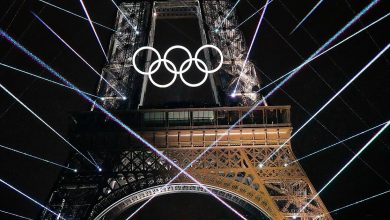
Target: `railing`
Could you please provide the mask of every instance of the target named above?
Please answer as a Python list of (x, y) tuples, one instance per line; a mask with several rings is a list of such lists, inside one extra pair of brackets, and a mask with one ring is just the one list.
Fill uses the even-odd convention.
[[(212, 108), (203, 108), (149, 109), (143, 109), (135, 111), (113, 112), (123, 123), (129, 126), (133, 129), (140, 130), (146, 130), (199, 129), (209, 129), (228, 128), (234, 124), (245, 114), (250, 110), (250, 107), (216, 107)], [(273, 127), (290, 126), (290, 106), (261, 106), (256, 108), (251, 112), (242, 120), (234, 126), (239, 128), (264, 127)], [(74, 113), (73, 118), (78, 128), (86, 131), (89, 130), (111, 132), (116, 129), (119, 129), (117, 125), (106, 118), (106, 116), (98, 112)]]
[[(137, 120), (136, 124), (138, 124), (140, 128), (178, 128), (176, 129), (182, 128), (205, 127), (216, 128), (229, 127), (235, 123), (245, 114), (250, 110), (250, 107), (218, 107), (216, 108), (197, 108), (175, 109), (146, 109), (137, 111), (137, 117), (131, 118)], [(290, 126), (290, 106), (274, 106), (270, 107), (266, 106), (257, 107), (257, 108), (246, 116), (243, 120), (238, 123), (236, 127), (253, 127), (261, 125), (272, 126)]]

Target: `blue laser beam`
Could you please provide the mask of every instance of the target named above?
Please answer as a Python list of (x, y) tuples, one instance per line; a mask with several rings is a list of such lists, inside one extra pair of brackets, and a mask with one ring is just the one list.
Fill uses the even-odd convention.
[[(7, 68), (23, 73), (33, 77), (35, 77), (42, 80), (52, 83), (59, 86), (64, 87), (69, 89), (74, 90), (74, 89), (68, 86), (57, 82), (40, 76), (26, 71), (6, 64), (0, 62), (0, 65)], [(100, 97), (83, 91), (81, 91), (85, 94), (95, 98), (100, 98)]]
[(130, 26), (132, 27), (135, 32), (136, 30), (136, 34), (139, 34), (138, 30), (137, 32), (137, 27), (133, 24), (131, 22), (128, 18), (116, 3), (114, 0), (111, 0), (111, 1), (118, 10), (122, 15)]
[(339, 144), (347, 141), (357, 137), (366, 133), (377, 128), (382, 126), (386, 124), (388, 122), (385, 122), (380, 124), (365, 130), (351, 136), (347, 138), (341, 140), (333, 144), (329, 145), (311, 153), (301, 157), (287, 164), (289, 165), (293, 163), (297, 162), (303, 159), (307, 158), (324, 151), (333, 147)]
[(261, 163), (264, 164), (270, 159), (294, 137), (308, 124), (324, 109), (336, 98), (355, 80), (373, 63), (384, 53), (385, 53), (390, 46), (390, 44), (389, 44), (382, 50), (371, 60), (351, 79), (334, 95), (318, 110), (301, 126), (280, 146), (267, 157), (268, 158)]
[[(366, 13), (377, 4), (379, 3), (379, 0), (374, 0), (368, 5), (363, 9), (352, 19), (335, 34), (326, 42), (311, 55), (307, 60), (297, 67), (295, 68), (291, 71), (288, 73), (284, 75), (288, 76), (281, 81), (278, 85), (267, 94), (267, 97), (264, 97), (265, 99), (272, 95), (275, 92), (296, 74), (308, 63), (312, 60), (317, 56), (318, 57), (320, 53), (334, 41), (342, 34), (351, 26), (357, 21)], [(261, 104), (260, 101), (259, 104)]]
[(323, 1), (324, 0), (320, 0), (310, 11), (297, 25), (290, 33), (289, 35), (290, 35), (295, 32), (295, 30), (299, 28), (308, 17), (320, 6)]
[[(68, 145), (76, 151), (81, 155), (89, 162), (93, 165), (95, 166), (92, 161), (91, 161), (82, 153), (73, 145), (65, 138), (52, 127), (47, 123), (38, 115), (26, 105), (12, 93), (5, 87), (0, 83), (0, 88), (2, 89), (18, 102), (21, 105), (39, 120), (54, 133)], [(89, 97), (81, 93), (85, 96), (89, 98)], [(97, 167), (95, 167), (99, 169), (101, 168)]]
[[(265, 5), (263, 6), (248, 17), (242, 22), (234, 28), (236, 30), (245, 23), (258, 13), (267, 5)], [(268, 4), (272, 3), (274, 0), (270, 0)]]
[(55, 162), (50, 161), (46, 159), (41, 158), (37, 156), (20, 151), (6, 146), (0, 144), (0, 148), (5, 149), (9, 151), (23, 155), (40, 161), (57, 166), (63, 168), (70, 170), (74, 172), (77, 172), (77, 169), (73, 169), (68, 167)]
[[(210, 190), (203, 184), (193, 177), (189, 173), (185, 171), (179, 166), (160, 151), (143, 138), (129, 127), (113, 115), (103, 107), (81, 92), (77, 87), (67, 80), (56, 71), (16, 41), (10, 36), (0, 28), (0, 35), (7, 40), (12, 44), (18, 48), (32, 59), (39, 64), (49, 72), (58, 78), (67, 85), (74, 88), (77, 93), (91, 104), (95, 106), (99, 110), (114, 122), (116, 123), (154, 152), (163, 159), (170, 163), (172, 166), (181, 171), (190, 179), (212, 196), (241, 218), (246, 220), (246, 218), (227, 203)], [(89, 161), (89, 158), (84, 157)]]
[(383, 133), (390, 124), (390, 120), (368, 141), (348, 162), (328, 181), (307, 203), (300, 209), (299, 213), (300, 212), (304, 211), (309, 204), (316, 198), (317, 198), (319, 194), (327, 188), (343, 171), (360, 155), (373, 141)]
[(89, 23), (97, 40), (100, 47), (104, 55), (107, 62), (109, 62), (107, 55), (103, 47), (99, 37), (95, 29), (94, 25), (86, 8), (84, 4), (83, 0), (79, 0), (82, 7), (87, 17)]
[(266, 2), (262, 13), (258, 23), (254, 34), (249, 48), (243, 64), (241, 70), (241, 71), (237, 80), (237, 82), (235, 86), (234, 90), (232, 94), (233, 98), (236, 94), (236, 91), (241, 77), (244, 71), (244, 69), (249, 58), (249, 56), (253, 47), (255, 41), (259, 30), (263, 20), (267, 7), (269, 3), (269, 0), (266, 1), (268, 2)]
[[(378, 23), (386, 18), (390, 15), (390, 13), (387, 13), (387, 14), (381, 17), (368, 25), (345, 38), (327, 49), (317, 55), (306, 61), (305, 60), (305, 65), (318, 58), (331, 50), (347, 41), (361, 33), (372, 26)], [(279, 81), (285, 77), (289, 75), (294, 72), (297, 68), (295, 68), (295, 69), (281, 76), (275, 80), (271, 82), (265, 86), (261, 88), (257, 91), (255, 92), (260, 92), (271, 85)]]
[[(286, 80), (285, 80), (279, 84), (262, 99), (259, 101), (254, 105), (233, 124), (215, 141), (211, 144), (191, 162), (183, 169), (184, 171), (193, 165), (193, 163), (200, 159), (204, 154), (208, 151), (217, 143), (230, 132), (233, 128), (245, 118), (260, 105), (265, 102), (264, 101), (264, 100), (271, 96), (273, 93), (285, 83), (288, 81)], [(337, 36), (341, 34), (360, 17), (369, 10), (372, 6), (378, 2), (374, 1), (370, 4), (357, 15), (349, 22), (338, 32), (331, 38), (307, 60), (313, 59), (311, 58), (314, 57), (334, 39), (338, 37)], [(131, 217), (133, 216), (139, 211), (154, 198), (158, 195), (156, 193), (155, 195), (141, 205), (136, 211), (132, 213)], [(182, 170), (177, 175), (170, 180), (165, 186), (166, 187), (182, 174)], [(299, 68), (300, 67), (306, 64), (308, 62), (306, 60)], [(287, 74), (290, 74), (295, 70), (298, 68), (298, 67), (296, 68)]]
[(0, 182), (2, 183), (11, 189), (24, 197), (28, 199), (37, 205), (53, 214), (54, 215), (59, 219), (61, 219), (65, 220), (61, 215), (53, 211), (42, 204), (36, 200), (24, 193), (10, 184), (4, 180), (0, 178)]
[(325, 214), (328, 214), (338, 211), (345, 209), (350, 207), (364, 202), (375, 198), (379, 197), (388, 193), (390, 193), (390, 190), (389, 190), (382, 192), (366, 198), (360, 200), (349, 204), (333, 210)]
[(8, 211), (2, 210), (0, 208), (0, 212), (8, 215), (23, 219), (29, 220), (33, 220), (34, 219), (30, 218), (16, 214)]
[[(45, 4), (53, 7), (60, 10), (65, 12), (74, 16), (82, 19), (88, 21), (88, 19), (82, 16), (70, 11), (53, 4), (42, 0), (37, 0)], [(115, 30), (111, 28), (97, 22), (93, 21), (91, 21), (95, 24), (106, 29), (111, 30), (109, 31), (114, 31), (115, 33)]]
[(53, 34), (69, 49), (79, 58), (95, 73), (105, 82), (117, 93), (123, 98), (125, 98), (126, 97), (122, 94), (111, 84), (96, 70), (74, 49), (62, 38), (46, 23), (37, 15), (33, 12), (32, 13), (38, 20), (41, 24), (42, 24)]
[(226, 20), (231, 14), (238, 5), (240, 1), (241, 0), (237, 0), (236, 2), (227, 14), (222, 20), (220, 24), (216, 27), (215, 31), (218, 32), (221, 27)]

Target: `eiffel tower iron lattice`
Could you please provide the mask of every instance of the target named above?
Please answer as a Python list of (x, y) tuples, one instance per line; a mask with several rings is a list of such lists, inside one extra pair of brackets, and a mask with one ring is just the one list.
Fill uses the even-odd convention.
[[(127, 99), (118, 96), (114, 89), (100, 81), (96, 94), (101, 98), (98, 102), (174, 161), (181, 167), (185, 167), (213, 142), (224, 134), (229, 127), (251, 108), (251, 105), (262, 98), (257, 92), (260, 87), (260, 82), (252, 63), (248, 62), (243, 72), (241, 67), (247, 52), (246, 44), (242, 33), (236, 29), (237, 19), (234, 11), (224, 20), (234, 3), (227, 0), (207, 1), (188, 0), (178, 1), (122, 3), (119, 7), (116, 22), (116, 30), (111, 39), (108, 64), (103, 68), (102, 74), (116, 90), (127, 95)], [(302, 213), (298, 211), (315, 195), (316, 191), (299, 163), (289, 163), (296, 160), (290, 142), (262, 166), (261, 162), (268, 158), (271, 153), (289, 138), (292, 131), (289, 106), (258, 106), (252, 113), (233, 128), (204, 155), (189, 168), (188, 172), (204, 184), (220, 197), (245, 209), (258, 219), (332, 219), (321, 199), (317, 197)], [(88, 166), (79, 154), (73, 154), (69, 157), (68, 166), (77, 168), (78, 172), (63, 170), (48, 200), (48, 207), (66, 219), (125, 219), (124, 215), (134, 206), (143, 202), (156, 194), (161, 195), (176, 193), (206, 193), (203, 189), (184, 176), (180, 176), (170, 186), (165, 186), (178, 172), (175, 168), (152, 152), (102, 114), (94, 110), (93, 105), (91, 111), (72, 114), (69, 135), (71, 142), (83, 147), (82, 151), (88, 152), (103, 169), (100, 173)], [(211, 101), (205, 104), (203, 100), (189, 100), (182, 97), (174, 103), (170, 100), (164, 103), (150, 103), (153, 94), (163, 91), (155, 89), (146, 78), (135, 71), (132, 65), (133, 53), (142, 46), (159, 46), (159, 24), (186, 19), (192, 19), (194, 26), (199, 26), (199, 45), (211, 44), (221, 49), (225, 60), (220, 71), (209, 75), (207, 90)], [(217, 64), (219, 55), (207, 50), (203, 56), (209, 69)], [(137, 60), (145, 68), (149, 67), (152, 54), (145, 54)], [(240, 95), (233, 101), (229, 95), (242, 71), (237, 91)], [(57, 219), (50, 212), (42, 211), (40, 219)], [(192, 94), (191, 87), (182, 93)], [(217, 33), (213, 27), (220, 27)]]

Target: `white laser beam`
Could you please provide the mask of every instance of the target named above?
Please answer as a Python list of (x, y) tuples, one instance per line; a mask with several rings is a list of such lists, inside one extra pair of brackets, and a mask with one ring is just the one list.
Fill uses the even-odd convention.
[(320, 5), (323, 1), (324, 0), (320, 0), (310, 11), (297, 25), (290, 33), (289, 35), (290, 35), (303, 24), (304, 21), (307, 20), (307, 19)]
[(294, 137), (308, 124), (324, 109), (336, 98), (355, 80), (373, 63), (384, 53), (385, 53), (390, 46), (390, 44), (389, 44), (383, 49), (371, 60), (351, 79), (334, 95), (315, 113), (300, 127), (280, 146), (267, 157), (268, 158), (261, 163), (264, 164), (270, 159)]
[(347, 141), (357, 137), (366, 133), (377, 128), (382, 126), (388, 122), (385, 122), (380, 124), (365, 130), (351, 136), (347, 138), (341, 140), (335, 143), (322, 148), (318, 150), (301, 157), (295, 160), (290, 162), (288, 165), (299, 161), (312, 156), (319, 153), (331, 148), (339, 144)]
[(0, 178), (0, 182), (2, 183), (11, 189), (24, 197), (28, 199), (37, 205), (44, 209), (48, 211), (57, 217), (57, 218), (65, 220), (60, 214), (53, 211), (42, 204), (36, 200), (24, 193), (10, 184), (4, 180)]
[(103, 47), (99, 37), (96, 31), (93, 23), (85, 6), (83, 0), (79, 0), (82, 7), (88, 19), (88, 21), (98, 42), (101, 49), (105, 57), (107, 62), (109, 61), (106, 53)]
[(110, 83), (93, 67), (74, 49), (62, 38), (47, 24), (42, 20), (39, 16), (32, 12), (32, 13), (40, 22), (42, 24), (53, 34), (67, 47), (92, 70), (95, 73), (105, 82), (117, 93), (123, 98), (124, 97), (126, 97), (122, 94)]
[(309, 204), (323, 191), (343, 172), (364, 150), (378, 137), (383, 133), (390, 124), (390, 121), (389, 121), (362, 147), (343, 167), (321, 188), (305, 205), (301, 208), (299, 212), (300, 212), (304, 211)]
[[(368, 25), (364, 27), (352, 34), (335, 44), (317, 55), (307, 60), (302, 64), (305, 65), (316, 59), (333, 49), (342, 44), (361, 33), (372, 26), (378, 23), (386, 18), (390, 15), (390, 13), (387, 13), (387, 14), (381, 17)], [(259, 89), (257, 92), (259, 92), (263, 90), (273, 84), (279, 81), (285, 77), (286, 77), (292, 73), (299, 68), (301, 67), (299, 65), (298, 67), (287, 73), (281, 76), (275, 80), (271, 82), (265, 86)]]
[(240, 1), (241, 0), (237, 0), (236, 2), (226, 15), (222, 20), (220, 24), (217, 26), (215, 30), (216, 30), (217, 33), (221, 27), (226, 20), (231, 14), (238, 5)]
[[(265, 5), (263, 6), (248, 17), (242, 22), (234, 28), (236, 30), (245, 23), (258, 13), (267, 5)], [(269, 4), (273, 2), (275, 0), (270, 0), (269, 3)]]
[(133, 24), (131, 22), (127, 16), (125, 14), (116, 3), (114, 0), (111, 0), (111, 1), (118, 10), (122, 15), (130, 26), (132, 27), (135, 32), (136, 30), (136, 35), (138, 31), (139, 34), (138, 30), (137, 32), (137, 27)]
[[(48, 128), (54, 133), (68, 145), (76, 151), (81, 155), (90, 163), (94, 166), (96, 165), (90, 160), (73, 145), (65, 138), (52, 127), (39, 116), (32, 110), (19, 99), (11, 92), (5, 87), (0, 83), (0, 88), (4, 90), (7, 93), (21, 105), (33, 115), (40, 121)], [(95, 167), (99, 169), (101, 168), (97, 167)], [(87, 97), (89, 98), (88, 95)]]
[[(45, 4), (53, 7), (60, 10), (65, 12), (74, 16), (82, 19), (88, 21), (88, 19), (87, 18), (70, 11), (53, 4), (42, 0), (37, 0)], [(106, 29), (110, 30), (115, 32), (115, 30), (111, 28), (97, 22), (93, 21), (91, 21), (95, 24)]]
[(51, 160), (44, 159), (40, 157), (17, 150), (0, 144), (0, 148), (5, 149), (9, 151), (23, 155), (40, 161), (50, 164), (66, 169), (70, 170), (74, 172), (76, 172), (76, 169), (73, 169), (69, 167), (65, 166), (55, 162), (49, 161)]
[[(52, 83), (59, 86), (64, 87), (69, 89), (74, 90), (74, 89), (68, 86), (57, 82), (40, 76), (26, 71), (6, 64), (0, 62), (0, 65), (13, 70), (23, 73), (36, 78)], [(100, 97), (83, 91), (81, 91), (85, 94), (95, 98), (100, 98)]]
[(0, 212), (8, 215), (16, 217), (21, 219), (32, 220), (34, 219), (27, 217), (16, 214), (8, 211), (2, 210), (0, 208)]
[(389, 190), (382, 192), (366, 198), (360, 200), (349, 204), (333, 210), (325, 214), (328, 214), (342, 210), (350, 207), (364, 202), (375, 198), (379, 197), (388, 193), (390, 193), (390, 190)]
[(232, 96), (235, 96), (236, 94), (236, 92), (239, 82), (244, 71), (244, 69), (248, 60), (252, 49), (257, 36), (259, 30), (263, 20), (265, 13), (267, 9), (268, 3), (269, 5), (269, 0), (266, 1), (268, 2), (266, 2), (262, 13), (258, 23), (254, 34), (249, 48), (246, 55), (245, 59), (242, 66), (241, 71), (238, 77), (237, 82), (235, 86), (234, 90), (232, 94)]

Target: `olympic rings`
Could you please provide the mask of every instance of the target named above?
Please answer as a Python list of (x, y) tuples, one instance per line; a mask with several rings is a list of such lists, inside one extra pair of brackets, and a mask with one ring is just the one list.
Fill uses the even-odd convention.
[[(136, 50), (132, 58), (133, 66), (137, 72), (143, 75), (147, 75), (151, 83), (157, 87), (162, 88), (166, 88), (172, 85), (175, 81), (178, 74), (183, 83), (190, 87), (196, 87), (200, 86), (207, 80), (208, 74), (214, 73), (218, 71), (222, 67), (223, 61), (223, 55), (220, 49), (213, 45), (204, 45), (197, 50), (194, 57), (192, 57), (191, 53), (188, 49), (180, 45), (176, 45), (169, 48), (164, 54), (162, 59), (159, 52), (154, 48), (149, 46), (145, 46), (140, 48)], [(198, 58), (200, 52), (206, 48), (210, 48), (216, 50), (220, 57), (220, 61), (218, 65), (215, 69), (209, 70), (205, 62)], [(157, 60), (153, 61), (149, 66), (147, 71), (140, 70), (136, 64), (135, 60), (139, 52), (143, 50), (150, 50), (157, 55)], [(158, 84), (153, 80), (152, 75), (158, 71), (161, 65), (161, 62), (163, 62), (165, 69), (174, 75), (172, 80), (166, 84)], [(190, 83), (184, 79), (183, 74), (187, 72), (192, 66), (192, 62), (194, 62), (199, 71), (203, 72), (205, 75), (201, 81), (197, 83)], [(168, 54), (174, 49), (181, 49), (187, 54), (189, 58), (182, 63), (179, 68), (171, 61), (167, 59)]]

